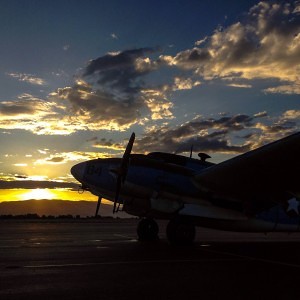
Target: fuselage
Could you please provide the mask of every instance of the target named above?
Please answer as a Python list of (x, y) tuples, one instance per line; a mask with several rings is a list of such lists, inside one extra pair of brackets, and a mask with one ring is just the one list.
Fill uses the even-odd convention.
[[(199, 196), (199, 191), (190, 178), (211, 164), (196, 160), (188, 164), (193, 166), (194, 168), (184, 166), (184, 158), (179, 164), (166, 162), (162, 159), (158, 159), (157, 156), (153, 157), (150, 155), (131, 155), (130, 164), (126, 178), (126, 180), (122, 186), (122, 190), (119, 202), (124, 203), (124, 210), (129, 201), (147, 199), (164, 195), (165, 198), (175, 199), (178, 203), (185, 203), (184, 199), (188, 198), (196, 200)], [(114, 201), (116, 185), (116, 180), (117, 172), (121, 162), (120, 158), (110, 158), (108, 159), (98, 159), (92, 160), (75, 165), (71, 170), (72, 175), (94, 194), (105, 198), (109, 200)], [(150, 208), (148, 203), (143, 210)]]
[[(141, 217), (164, 218), (169, 219), (176, 215), (188, 216), (198, 225), (236, 231), (298, 231), (300, 223), (299, 215), (292, 217), (287, 214), (285, 208), (279, 204), (251, 216), (245, 214), (244, 204), (234, 199), (217, 198), (209, 192), (205, 192), (195, 185), (193, 178), (207, 168), (214, 165), (208, 162), (177, 155), (157, 152), (146, 155), (135, 154), (130, 156), (130, 162), (126, 176), (126, 180), (122, 184), (120, 196), (118, 200), (123, 206), (123, 210), (130, 214)], [(116, 179), (122, 158), (110, 158), (108, 159), (97, 159), (77, 164), (70, 170), (74, 177), (88, 190), (98, 196), (114, 201), (116, 192)]]

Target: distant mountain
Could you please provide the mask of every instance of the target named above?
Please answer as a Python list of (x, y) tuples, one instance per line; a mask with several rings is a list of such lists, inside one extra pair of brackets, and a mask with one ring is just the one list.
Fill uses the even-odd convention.
[[(74, 215), (72, 216), (80, 215), (81, 217), (92, 216), (95, 214), (96, 206), (97, 203), (94, 201), (76, 201), (54, 200), (28, 200), (26, 201), (9, 201), (0, 203), (0, 215), (10, 215), (37, 214), (40, 216), (47, 215), (45, 216), (51, 215), (55, 216), (64, 215)], [(112, 216), (112, 206), (102, 203), (99, 212), (100, 216)], [(121, 212), (116, 215), (119, 217), (128, 217), (129, 215)]]

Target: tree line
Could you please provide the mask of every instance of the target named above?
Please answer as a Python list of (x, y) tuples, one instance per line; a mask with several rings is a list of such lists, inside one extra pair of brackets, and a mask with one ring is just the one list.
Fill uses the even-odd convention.
[[(27, 213), (29, 214), (24, 214), (16, 215), (8, 214), (0, 215), (0, 220), (7, 219), (29, 219), (33, 220), (38, 219), (46, 219), (50, 220), (57, 219), (86, 219), (95, 218), (95, 217), (94, 216), (90, 216), (82, 217), (80, 215), (76, 215), (74, 216), (70, 214), (54, 216), (52, 215), (43, 215), (41, 216), (35, 213)], [(96, 218), (110, 218), (109, 219), (113, 218), (112, 216), (100, 217), (102, 216), (97, 216)]]

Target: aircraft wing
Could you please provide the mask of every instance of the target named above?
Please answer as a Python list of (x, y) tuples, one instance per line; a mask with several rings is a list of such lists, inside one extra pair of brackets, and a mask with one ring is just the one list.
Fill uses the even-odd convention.
[(300, 198), (300, 132), (266, 145), (208, 168), (194, 177), (194, 182), (202, 191), (210, 194), (212, 198), (222, 198), (241, 203), (253, 213), (273, 205), (279, 202), (296, 196)]

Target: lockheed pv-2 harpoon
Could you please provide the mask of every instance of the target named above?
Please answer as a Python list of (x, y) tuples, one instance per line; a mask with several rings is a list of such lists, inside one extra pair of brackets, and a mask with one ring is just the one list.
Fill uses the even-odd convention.
[(146, 155), (140, 154), (131, 154), (136, 134), (132, 134), (122, 158), (95, 159), (80, 163), (72, 167), (71, 174), (82, 184), (82, 189), (87, 190), (99, 197), (96, 212), (97, 216), (102, 197), (112, 201), (114, 213), (122, 210), (130, 214), (141, 218), (137, 229), (138, 239), (143, 240), (152, 240), (157, 238), (159, 229), (155, 219), (165, 219), (169, 220), (166, 231), (167, 237), (170, 242), (176, 244), (188, 244), (194, 241), (195, 235), (195, 226), (211, 227), (223, 230), (257, 232), (282, 231), (299, 231), (300, 227), (299, 207), (300, 187), (300, 132), (284, 138), (218, 164), (207, 162), (208, 154), (199, 153), (200, 159), (167, 153), (153, 152)]

